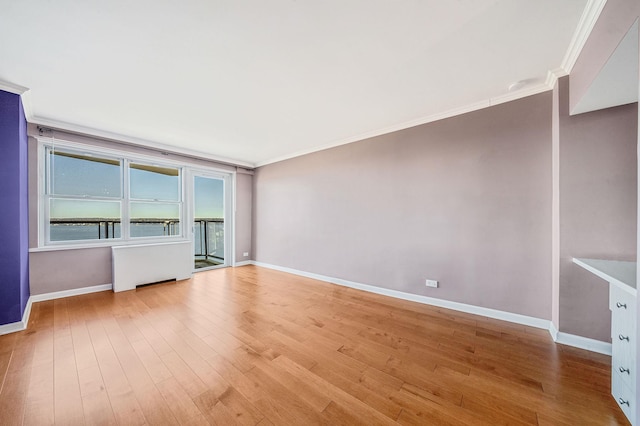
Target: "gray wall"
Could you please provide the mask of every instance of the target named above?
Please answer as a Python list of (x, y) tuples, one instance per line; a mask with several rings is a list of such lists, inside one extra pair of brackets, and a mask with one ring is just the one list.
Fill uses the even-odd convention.
[(637, 104), (622, 106), (569, 117), (569, 78), (559, 80), (560, 123), (560, 331), (603, 341), (610, 341), (610, 313), (608, 309), (608, 284), (572, 262), (573, 257), (636, 261), (637, 185)]
[[(551, 319), (551, 91), (539, 95), (258, 168), (254, 177), (254, 256), (257, 261), (415, 294), (429, 296), (546, 319)], [(425, 288), (425, 278), (439, 279), (441, 287), (437, 289)]]
[(31, 285), (31, 294), (34, 295), (86, 287), (112, 283), (111, 247), (105, 247), (87, 249), (50, 251), (30, 253), (30, 278), (34, 284)]
[[(251, 237), (252, 239), (252, 197), (253, 175), (240, 172), (236, 174), (236, 205), (235, 220), (236, 234), (235, 257), (236, 262), (241, 262), (253, 259)], [(244, 256), (244, 253), (249, 253), (249, 256)]]
[[(30, 252), (29, 258), (31, 293), (33, 295), (112, 283), (111, 249), (107, 247), (85, 249)], [(243, 261), (242, 253), (251, 250), (251, 205), (252, 175), (238, 173), (236, 200), (236, 261)], [(159, 151), (76, 135), (57, 132), (57, 136), (66, 140), (133, 153), (155, 156), (162, 159), (170, 159), (178, 161), (187, 161), (191, 164), (203, 167), (214, 167), (232, 172), (236, 168), (206, 160), (183, 157), (176, 154), (162, 155)], [(29, 248), (37, 247), (38, 229), (38, 189), (37, 141), (33, 138), (29, 138)], [(30, 125), (30, 135), (38, 134), (35, 126)]]

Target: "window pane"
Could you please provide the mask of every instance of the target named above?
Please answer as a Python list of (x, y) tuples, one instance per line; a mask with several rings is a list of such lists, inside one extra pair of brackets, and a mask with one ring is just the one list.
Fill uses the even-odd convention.
[(207, 223), (209, 239), (208, 238), (209, 248), (209, 253), (213, 254), (211, 255), (220, 259), (224, 259), (224, 222), (214, 221), (216, 222), (209, 222)]
[(180, 176), (179, 169), (132, 163), (130, 166), (130, 190), (132, 199), (171, 201), (180, 201)]
[(50, 158), (49, 171), (50, 187), (53, 195), (110, 197), (121, 198), (121, 164), (120, 160), (97, 157), (87, 154), (78, 154), (70, 152), (54, 151), (48, 151)]
[(114, 201), (76, 200), (64, 199), (50, 199), (50, 212), (49, 241), (66, 241), (89, 240), (121, 238), (120, 217), (120, 201)]
[(154, 203), (130, 202), (130, 231), (131, 237), (142, 237), (169, 236), (180, 235), (180, 205), (175, 203)]

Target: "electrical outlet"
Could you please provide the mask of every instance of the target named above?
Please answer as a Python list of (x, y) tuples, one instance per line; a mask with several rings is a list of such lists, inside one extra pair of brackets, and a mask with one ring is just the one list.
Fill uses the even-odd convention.
[(426, 286), (429, 287), (438, 288), (438, 282), (437, 280), (433, 280), (427, 279), (426, 282)]
[(248, 252), (244, 252), (243, 255), (244, 257), (248, 257), (249, 255), (249, 253)]

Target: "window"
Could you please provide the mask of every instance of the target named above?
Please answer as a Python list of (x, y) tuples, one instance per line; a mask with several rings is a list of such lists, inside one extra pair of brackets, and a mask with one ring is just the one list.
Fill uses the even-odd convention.
[(63, 148), (45, 146), (45, 179), (43, 201), (45, 221), (44, 234), (45, 243), (59, 244), (66, 242), (91, 242), (95, 240), (122, 240), (181, 236), (181, 222), (183, 206), (182, 195), (182, 168), (140, 162), (132, 159), (112, 157), (103, 154)]
[(48, 241), (76, 241), (121, 238), (122, 196), (122, 160), (69, 151), (60, 151), (47, 148), (46, 153), (47, 186), (48, 228)]
[(130, 197), (130, 222), (131, 237), (135, 238), (140, 237), (171, 236), (180, 234), (180, 213), (181, 209), (180, 172), (178, 168), (161, 167), (156, 165), (148, 165), (136, 163), (131, 163), (129, 167)]

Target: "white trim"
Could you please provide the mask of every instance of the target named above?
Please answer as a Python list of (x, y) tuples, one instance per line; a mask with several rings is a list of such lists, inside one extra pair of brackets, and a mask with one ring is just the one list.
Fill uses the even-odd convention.
[(27, 121), (31, 121), (33, 118), (33, 113), (31, 103), (31, 92), (29, 88), (16, 84), (4, 80), (0, 80), (0, 90), (15, 94), (20, 96), (21, 98), (23, 109), (24, 114)]
[(515, 100), (542, 93), (554, 89), (545, 82), (513, 92), (497, 96), (477, 102), (415, 119), (394, 125), (364, 133), (311, 148), (299, 151), (286, 155), (259, 162), (254, 165), (256, 168), (277, 162), (324, 150), (390, 133), (437, 121), (457, 116)]
[(22, 319), (21, 321), (8, 324), (0, 325), (0, 335), (8, 334), (11, 333), (25, 330), (27, 328), (31, 310), (33, 299), (32, 301), (32, 297), (29, 297), (23, 313)]
[[(187, 226), (188, 239), (192, 244), (192, 253), (195, 253), (195, 177), (223, 180), (223, 190), (224, 250), (224, 257), (222, 265), (217, 265), (213, 268), (234, 266), (235, 257), (235, 221), (236, 177), (237, 171), (214, 171), (196, 167), (188, 167), (188, 173), (185, 179), (187, 186), (187, 195), (190, 202), (185, 204), (187, 208)], [(210, 269), (212, 268), (194, 268), (192, 272), (197, 272)]]
[(415, 302), (454, 310), (533, 327), (548, 330), (554, 342), (582, 349), (607, 355), (611, 355), (611, 343), (604, 342), (558, 331), (552, 321), (483, 307), (412, 294), (403, 292), (321, 275), (256, 261), (240, 262), (244, 265), (252, 264), (257, 266), (280, 271), (348, 287), (373, 293)]
[[(140, 153), (108, 147), (93, 145), (88, 142), (74, 142), (54, 134), (54, 136), (31, 136), (38, 141), (38, 149), (42, 150), (43, 146), (53, 146), (65, 150), (77, 151), (79, 153), (87, 153), (95, 155), (102, 155), (110, 157), (115, 160), (128, 160), (131, 162), (139, 162), (152, 164), (167, 167), (183, 168), (185, 167), (207, 169), (196, 163), (189, 162), (188, 159), (161, 158), (145, 153)], [(211, 171), (229, 173), (231, 172), (227, 170), (216, 169), (212, 166)]]
[(0, 90), (11, 93), (19, 95), (21, 95), (25, 93), (30, 90), (29, 88), (16, 84), (4, 80), (0, 80)]
[(21, 97), (23, 109), (27, 122), (30, 122), (33, 118), (34, 117), (32, 105), (32, 94), (31, 90), (28, 90), (22, 94), (21, 93)]
[[(366, 139), (382, 135), (474, 111), (547, 91), (552, 90), (557, 78), (570, 73), (596, 22), (606, 3), (606, 0), (588, 0), (566, 53), (559, 68), (548, 71), (546, 82), (534, 86), (465, 105), (445, 111), (421, 117), (401, 123), (337, 140), (289, 154), (254, 163), (228, 158), (207, 153), (171, 145), (153, 142), (148, 140), (52, 119), (35, 116), (32, 112), (28, 99), (23, 101), (26, 115), (30, 123), (51, 127), (56, 129), (120, 142), (167, 152), (220, 162), (224, 164), (252, 168), (258, 167)], [(31, 93), (28, 88), (0, 80), (0, 89), (5, 87), (8, 91), (22, 95)]]
[(116, 142), (153, 149), (155, 151), (161, 151), (174, 154), (214, 161), (226, 165), (252, 168), (253, 164), (247, 162), (216, 155), (172, 145), (155, 142), (140, 138), (132, 137), (121, 134), (65, 122), (57, 120), (33, 116), (28, 120), (30, 123), (52, 128), (55, 130), (65, 131), (87, 136), (91, 136)]
[(109, 291), (113, 288), (112, 284), (103, 284), (101, 285), (72, 289), (54, 292), (35, 295), (32, 295), (30, 299), (34, 302), (38, 302), (52, 300), (80, 295), (87, 294), (104, 291)]
[(224, 266), (231, 266), (235, 263), (236, 231), (235, 225), (236, 221), (235, 210), (236, 188), (236, 172), (231, 172), (226, 175), (223, 180), (224, 212), (224, 242), (225, 246), (224, 251)]
[(546, 85), (552, 89), (554, 88), (559, 78), (569, 75), (565, 69), (561, 68), (556, 68), (556, 69), (548, 71), (547, 76), (545, 83)]
[(45, 246), (28, 248), (30, 253), (71, 250), (77, 250), (97, 248), (109, 248), (114, 247), (136, 245), (177, 243), (189, 241), (189, 239), (181, 237), (157, 237), (141, 238), (134, 240), (118, 240), (114, 239), (110, 241), (106, 240), (102, 243), (60, 244), (52, 244)]
[[(236, 263), (236, 238), (237, 232), (236, 228), (237, 214), (237, 169), (230, 177), (228, 182), (225, 181), (225, 185), (229, 185), (231, 188), (230, 200), (231, 204), (230, 206), (225, 205), (225, 215), (228, 214), (231, 218), (232, 216), (230, 245), (231, 249), (230, 252), (229, 261), (225, 258), (225, 264), (233, 267)], [(225, 246), (227, 243), (225, 240)], [(226, 252), (225, 257), (227, 257)]]
[(611, 343), (604, 342), (584, 337), (562, 332), (558, 332), (555, 341), (557, 343), (566, 345), (578, 348), (611, 356), (612, 352), (612, 347)]
[(412, 120), (384, 128), (329, 143), (283, 156), (256, 163), (254, 167), (258, 167), (308, 154), (385, 134), (432, 122), (470, 112), (544, 92), (548, 90), (552, 90), (558, 78), (569, 74), (576, 62), (578, 57), (606, 3), (606, 0), (588, 0), (577, 26), (568, 49), (559, 68), (548, 71), (546, 81), (541, 84), (484, 100)]
[(451, 301), (413, 294), (350, 281), (292, 269), (255, 261), (251, 261), (254, 265), (331, 283), (386, 296), (420, 303), (454, 310), (524, 325), (548, 330), (550, 321), (538, 318), (482, 307)]
[(256, 163), (255, 168), (259, 167), (277, 162), (336, 147), (390, 133), (443, 119), (452, 117), (491, 106), (490, 100), (485, 100), (479, 102), (452, 109), (442, 112), (419, 118), (398, 124), (363, 133), (310, 148)]
[(508, 102), (513, 101), (524, 98), (530, 96), (546, 92), (552, 89), (552, 85), (550, 88), (546, 83), (540, 83), (533, 86), (529, 87), (510, 93), (494, 97), (489, 100), (491, 106), (493, 106)]
[(25, 114), (29, 123), (49, 127), (56, 130), (132, 145), (200, 159), (215, 161), (225, 165), (245, 167), (250, 169), (339, 146), (405, 129), (474, 111), (551, 90), (553, 86), (542, 84), (458, 107), (445, 111), (414, 119), (398, 124), (352, 136), (286, 155), (255, 163), (228, 158), (203, 152), (155, 142), (139, 138), (131, 137), (121, 134), (36, 116), (32, 112), (30, 100), (31, 89), (0, 80), (0, 90), (6, 88), (9, 92), (22, 95)]
[(549, 332), (554, 342), (557, 342), (558, 338), (559, 331), (558, 330), (553, 322), (554, 321), (550, 321), (549, 328)]
[(605, 5), (607, 0), (589, 0), (580, 19), (564, 58), (563, 59), (561, 67), (567, 73), (571, 72), (578, 58), (602, 11)]
[[(30, 248), (30, 252), (70, 250), (87, 248), (123, 246), (134, 244), (151, 244), (191, 240), (190, 235), (187, 208), (189, 194), (185, 191), (188, 187), (187, 179), (190, 173), (199, 173), (226, 179), (234, 175), (235, 171), (214, 167), (208, 167), (191, 162), (187, 159), (159, 158), (146, 154), (120, 150), (108, 147), (96, 146), (83, 142), (76, 142), (59, 138), (54, 136), (32, 136), (37, 140), (38, 162), (38, 247)], [(47, 241), (46, 225), (48, 222), (46, 201), (47, 197), (44, 182), (46, 178), (44, 174), (46, 160), (44, 147), (53, 145), (58, 148), (107, 156), (122, 160), (122, 170), (128, 170), (128, 165), (132, 162), (141, 162), (179, 168), (182, 184), (181, 191), (182, 195), (180, 203), (182, 207), (181, 212), (181, 235), (141, 238), (123, 238), (127, 233), (129, 207), (131, 200), (128, 194), (129, 189), (128, 172), (123, 174), (121, 208), (123, 213), (121, 220), (122, 231), (121, 238), (77, 243), (67, 241), (57, 242)], [(235, 189), (230, 186), (229, 191), (233, 194)], [(229, 184), (225, 182), (225, 197), (227, 192), (226, 188)], [(229, 247), (233, 247), (229, 241)]]
[(243, 261), (237, 262), (232, 266), (236, 267), (240, 267), (245, 266), (257, 264), (255, 262), (251, 260), (246, 260), (248, 261)]

